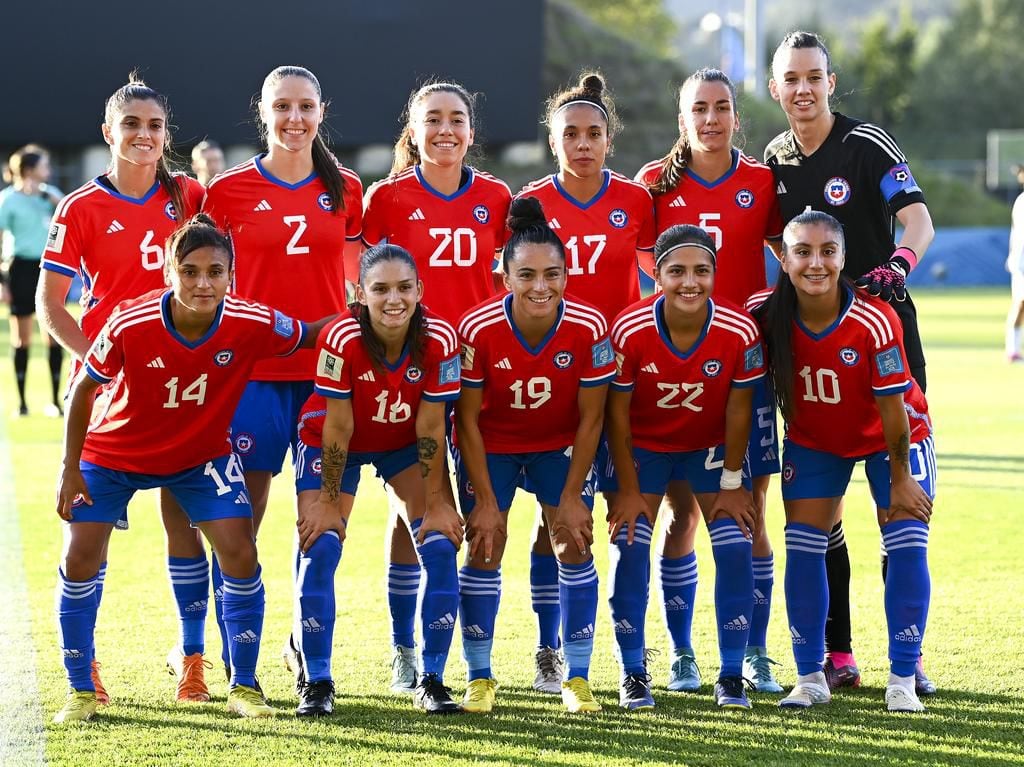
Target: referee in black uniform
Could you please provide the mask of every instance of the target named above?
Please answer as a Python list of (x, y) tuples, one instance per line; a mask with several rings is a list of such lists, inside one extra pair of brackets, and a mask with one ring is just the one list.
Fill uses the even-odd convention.
[[(765, 150), (765, 162), (773, 169), (781, 212), (786, 222), (807, 209), (825, 211), (842, 222), (846, 244), (846, 262), (843, 272), (870, 293), (889, 300), (902, 322), (910, 372), (923, 391), (926, 387), (925, 362), (914, 305), (906, 291), (905, 278), (923, 255), (935, 233), (924, 198), (896, 141), (882, 128), (830, 111), (828, 100), (837, 83), (827, 48), (816, 34), (797, 31), (786, 36), (774, 53), (769, 91), (785, 112), (790, 128), (775, 138)], [(826, 676), (831, 687), (860, 685), (860, 675), (852, 655), (849, 598), (850, 563), (843, 534), (840, 507), (839, 520), (831, 532), (826, 561), (830, 598), (826, 635)], [(935, 688), (918, 663), (917, 694), (934, 694)], [(894, 239), (897, 221), (904, 228), (899, 243)], [(883, 578), (887, 560), (883, 553)]]

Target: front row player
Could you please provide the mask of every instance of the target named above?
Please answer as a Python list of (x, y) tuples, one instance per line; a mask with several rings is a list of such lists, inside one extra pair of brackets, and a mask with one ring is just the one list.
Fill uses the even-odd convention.
[[(93, 343), (70, 397), (57, 514), (67, 522), (64, 560), (58, 574), (57, 605), (60, 644), (72, 692), (53, 720), (58, 723), (91, 719), (97, 708), (97, 696), (90, 675), (91, 650), (97, 614), (97, 579), (102, 555), (114, 527), (136, 490), (166, 486), (213, 546), (224, 573), (224, 615), (228, 627), (231, 675), (227, 709), (242, 716), (268, 716), (275, 713), (256, 688), (255, 672), (264, 612), (264, 594), (252, 524), (252, 512), (238, 457), (232, 453), (228, 436), (231, 417), (256, 361), (310, 347), (326, 320), (306, 325), (268, 307), (225, 296), (232, 279), (233, 255), (229, 239), (205, 215), (197, 215), (168, 239), (165, 272), (171, 287), (122, 303)], [(109, 385), (97, 401), (97, 388)]]
[(745, 311), (711, 300), (716, 274), (715, 243), (703, 229), (692, 225), (675, 225), (659, 236), (655, 248), (655, 278), (661, 292), (628, 307), (613, 324), (612, 339), (619, 370), (609, 395), (607, 431), (615, 475), (600, 480), (609, 500), (610, 602), (621, 664), (620, 705), (630, 710), (654, 707), (645, 662), (644, 628), (650, 580), (650, 549), (656, 515), (671, 482), (689, 481), (707, 525), (716, 566), (715, 600), (721, 667), (714, 694), (719, 707), (750, 709), (741, 674), (754, 605), (751, 540), (758, 523), (749, 480), (742, 475), (752, 419), (754, 387), (764, 378), (763, 353), (758, 326)]
[(420, 675), (415, 686), (414, 705), (430, 714), (462, 713), (442, 679), (458, 613), (457, 551), (462, 539), (462, 521), (449, 500), (450, 488), (444, 463), (446, 402), (457, 399), (460, 389), (459, 344), (454, 329), (419, 304), (424, 291), (412, 255), (401, 247), (380, 243), (362, 254), (356, 296), (358, 302), (324, 330), (319, 340), (315, 391), (302, 410), (296, 466), (299, 547), (294, 624), (287, 661), (297, 678), (300, 716), (321, 716), (332, 712), (331, 650), (335, 620), (334, 574), (339, 564), (362, 464), (374, 464), (380, 477), (393, 489), (426, 575), (420, 602), (423, 640)]
[(863, 459), (889, 561), (885, 589), (885, 607), (889, 639), (890, 674), (885, 696), (888, 711), (924, 711), (915, 689), (915, 670), (926, 625), (930, 593), (927, 547), (936, 476), (932, 432), (924, 396), (910, 375), (899, 319), (887, 303), (854, 289), (841, 272), (846, 258), (841, 224), (827, 214), (810, 210), (795, 217), (784, 229), (782, 268), (775, 290), (755, 294), (748, 302), (764, 333), (776, 395), (787, 426), (783, 458), (782, 488), (786, 517), (786, 602), (799, 680), (780, 706), (799, 709), (829, 702), (831, 697), (823, 669), (828, 594), (825, 561), (828, 538), (855, 464)]
[(517, 486), (528, 483), (541, 505), (558, 563), (558, 590), (568, 677), (562, 684), (562, 700), (570, 712), (593, 712), (601, 710), (588, 685), (597, 607), (598, 581), (591, 548), (593, 541), (594, 459), (601, 432), (607, 387), (614, 375), (614, 359), (604, 317), (592, 307), (565, 299), (566, 262), (564, 245), (546, 222), (541, 204), (534, 198), (519, 198), (512, 203), (509, 219), (511, 235), (503, 250), (504, 283), (511, 293), (488, 300), (465, 315), (459, 324), (463, 358), (462, 393), (456, 407), (456, 458), (461, 506), (467, 517), (468, 558), (460, 574), (462, 641), (470, 679), (463, 705), (467, 711), (485, 713), (493, 708), (497, 683), (491, 671), (491, 651), (501, 587), (500, 565), (507, 538), (506, 518)]

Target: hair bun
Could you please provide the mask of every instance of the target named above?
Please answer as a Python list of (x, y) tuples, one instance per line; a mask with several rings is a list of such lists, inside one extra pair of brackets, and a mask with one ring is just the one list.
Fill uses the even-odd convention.
[(534, 197), (517, 197), (511, 204), (507, 223), (508, 227), (513, 233), (522, 231), (534, 226), (547, 226), (547, 221), (540, 201)]
[(208, 215), (200, 212), (193, 215), (186, 224), (186, 226), (204, 225), (211, 226), (215, 228), (218, 228), (215, 221)]
[(603, 96), (605, 85), (603, 78), (597, 73), (592, 72), (583, 75), (580, 81), (580, 87), (586, 96), (599, 99)]

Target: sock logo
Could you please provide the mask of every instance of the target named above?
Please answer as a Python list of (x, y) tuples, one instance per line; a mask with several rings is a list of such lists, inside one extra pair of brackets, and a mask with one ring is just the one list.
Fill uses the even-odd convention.
[(794, 626), (790, 626), (790, 630), (792, 637), (792, 643), (795, 645), (805, 645), (807, 641), (798, 631)]
[(665, 601), (665, 608), (669, 611), (684, 611), (690, 609), (688, 604), (680, 595), (676, 595)]
[(250, 644), (259, 642), (260, 638), (257, 634), (250, 629), (243, 632), (232, 637), (232, 641), (242, 643)]
[(922, 642), (922, 637), (920, 631), (916, 625), (916, 623), (895, 634), (895, 641), (918, 643)]
[(594, 625), (591, 623), (578, 631), (571, 634), (569, 638), (571, 640), (582, 640), (593, 639), (594, 635)]
[(614, 629), (616, 634), (633, 634), (637, 633), (637, 629), (629, 623), (631, 622), (624, 618), (614, 623)]
[(216, 602), (222, 602), (223, 598), (223, 588), (221, 587), (214, 590), (214, 598)]
[(203, 599), (195, 601), (185, 607), (185, 612), (203, 612), (207, 610), (208, 600)]
[(753, 593), (754, 597), (754, 605), (766, 605), (770, 604), (770, 600), (758, 589), (755, 588)]
[(78, 649), (74, 648), (67, 648), (63, 650), (63, 654), (64, 658), (71, 659), (81, 659), (85, 657), (84, 653)]
[(449, 612), (429, 624), (428, 628), (432, 630), (453, 630), (455, 625), (455, 617)]
[(488, 634), (477, 624), (462, 627), (464, 636), (475, 639), (488, 639)]
[(747, 619), (744, 615), (740, 615), (723, 625), (723, 629), (733, 631), (743, 631), (749, 629), (749, 623)]
[(315, 616), (300, 620), (304, 632), (311, 633), (319, 633), (324, 631), (327, 629), (315, 619)]

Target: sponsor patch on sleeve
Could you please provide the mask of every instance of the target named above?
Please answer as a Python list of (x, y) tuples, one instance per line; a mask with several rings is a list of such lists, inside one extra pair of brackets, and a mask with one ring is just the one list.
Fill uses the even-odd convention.
[(612, 346), (610, 339), (605, 338), (592, 346), (592, 366), (595, 368), (602, 367), (612, 362), (615, 358)]
[(322, 349), (319, 356), (317, 370), (318, 375), (336, 381), (340, 381), (344, 360), (341, 358), (332, 354), (325, 349)]
[(292, 318), (275, 310), (274, 313), (274, 332), (282, 337), (289, 338), (295, 333), (295, 323)]
[(754, 370), (763, 366), (763, 354), (762, 345), (759, 343), (745, 351), (744, 360), (744, 370), (747, 372)]
[(875, 356), (875, 360), (878, 372), (880, 376), (885, 376), (903, 373), (905, 369), (904, 363), (899, 348), (895, 346), (880, 352)]
[(476, 349), (468, 344), (464, 343), (461, 346), (461, 368), (466, 371), (472, 371), (474, 366), (475, 350)]
[(49, 228), (46, 246), (47, 249), (57, 253), (61, 253), (66, 233), (66, 225), (54, 221)]
[(439, 367), (439, 385), (444, 385), (459, 381), (461, 375), (460, 356), (455, 356), (450, 359), (442, 361)]

